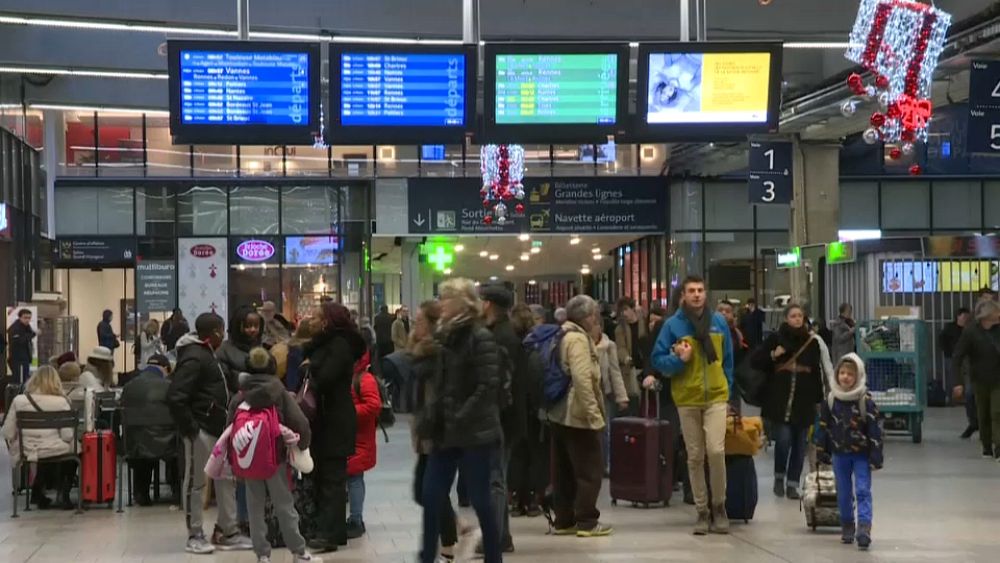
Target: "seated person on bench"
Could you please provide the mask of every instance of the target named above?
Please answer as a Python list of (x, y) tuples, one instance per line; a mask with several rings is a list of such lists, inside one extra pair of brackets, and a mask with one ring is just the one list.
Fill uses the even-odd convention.
[(169, 384), (170, 362), (165, 356), (157, 354), (149, 358), (147, 365), (139, 374), (124, 386), (121, 397), (121, 404), (124, 413), (123, 424), (125, 454), (133, 473), (136, 502), (141, 506), (151, 505), (150, 488), (153, 472), (157, 471), (160, 460), (167, 460), (167, 478), (170, 483), (175, 500), (179, 501), (177, 475), (177, 430), (165, 399)]

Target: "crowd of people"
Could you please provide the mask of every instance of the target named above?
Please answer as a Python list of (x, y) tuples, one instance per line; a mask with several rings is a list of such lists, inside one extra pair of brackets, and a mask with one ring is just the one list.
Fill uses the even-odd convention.
[[(451, 503), (457, 475), (460, 501), (474, 507), (482, 537), (476, 550), (490, 563), (515, 550), (510, 518), (549, 515), (554, 535), (584, 538), (612, 535), (614, 527), (603, 519), (597, 503), (613, 454), (608, 434), (613, 418), (640, 413), (641, 395), (658, 396), (659, 411), (642, 411), (679, 427), (675, 480), (696, 512), (693, 534), (728, 533), (725, 437), (728, 417), (742, 405), (733, 380), (742, 368), (767, 373), (762, 410), (776, 442), (774, 495), (797, 500), (810, 427), (817, 426), (819, 455), (829, 457), (838, 479), (844, 539), (869, 546), (871, 525), (870, 469), (882, 466), (876, 408), (866, 394), (864, 365), (852, 352), (854, 323), (847, 305), (833, 326), (833, 350), (811, 327), (801, 306), (790, 305), (778, 330), (766, 331), (763, 314), (751, 299), (741, 310), (728, 301), (710, 305), (705, 280), (689, 275), (677, 289), (669, 312), (656, 302), (643, 309), (632, 298), (621, 298), (613, 308), (580, 294), (557, 310), (517, 304), (508, 286), (453, 278), (439, 285), (437, 299), (419, 304), (412, 320), (405, 306), (392, 314), (383, 306), (372, 323), (337, 303), (325, 300), (314, 315), (292, 326), (270, 302), (237, 308), (227, 323), (212, 312), (199, 315), (191, 326), (178, 309), (161, 325), (152, 321), (144, 326), (134, 345), (140, 369), (128, 378), (121, 393), (125, 455), (133, 470), (138, 505), (151, 505), (150, 486), (162, 460), (167, 460), (167, 481), (184, 509), (188, 553), (251, 549), (266, 563), (275, 542), (289, 547), (297, 561), (311, 561), (364, 535), (365, 474), (377, 465), (376, 432), (385, 402), (383, 382), (413, 411), (411, 438), (417, 461), (413, 481), (414, 499), (424, 510), (419, 559), (424, 563), (453, 560), (459, 537), (470, 531)], [(99, 344), (82, 364), (70, 353), (37, 370), (12, 406), (2, 430), (13, 441), (18, 410), (64, 410), (88, 392), (115, 388), (114, 348), (120, 345), (107, 310), (98, 328)], [(68, 506), (72, 476), (66, 467), (55, 467), (36, 482), (35, 501), (42, 507), (52, 504), (45, 490), (56, 489), (58, 503)], [(33, 436), (29, 449), (38, 459), (65, 452), (70, 438), (58, 434)], [(953, 348), (956, 360), (970, 356), (974, 371), (988, 339), (966, 330)], [(259, 467), (253, 450), (262, 427), (277, 458)], [(33, 336), (29, 311), (11, 329), (12, 350)], [(203, 512), (210, 489), (219, 512), (213, 531), (208, 534)], [(1000, 306), (975, 314), (985, 332), (1000, 321)], [(984, 394), (989, 420), (992, 388), (978, 386)], [(292, 468), (297, 472), (294, 491), (288, 487)], [(224, 469), (205, 472), (220, 458)]]

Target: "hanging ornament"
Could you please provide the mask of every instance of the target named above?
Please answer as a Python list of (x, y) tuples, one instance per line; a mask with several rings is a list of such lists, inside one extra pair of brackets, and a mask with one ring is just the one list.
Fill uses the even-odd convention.
[(895, 147), (890, 150), (889, 155), (892, 160), (899, 160), (902, 156), (902, 151), (899, 147)]
[(493, 220), (493, 219), (492, 215), (485, 215), (483, 219), (483, 223), (487, 225), (488, 225), (492, 224)]
[(922, 174), (922, 167), (918, 164), (913, 164), (909, 169), (909, 174), (912, 176), (918, 176)]
[(863, 133), (862, 137), (865, 143), (871, 145), (877, 143), (880, 139), (878, 130), (874, 128), (867, 128)]
[(908, 155), (912, 155), (914, 151), (914, 144), (910, 142), (906, 142), (902, 144), (901, 149), (903, 154)]
[(883, 90), (889, 87), (889, 79), (884, 76), (880, 75), (876, 77), (875, 83), (876, 87)]
[(481, 150), (481, 170), (483, 181), (483, 187), (480, 192), (486, 212), (483, 223), (490, 224), (495, 220), (500, 225), (506, 224), (508, 209), (502, 202), (517, 198), (521, 200), (524, 196), (523, 184), (524, 164), (524, 149), (519, 145), (484, 145)]
[(853, 73), (848, 77), (847, 82), (848, 85), (856, 94), (860, 94), (864, 92), (864, 86), (863, 79), (861, 75), (857, 73)]
[(518, 214), (523, 214), (525, 210), (525, 207), (523, 203), (517, 203), (515, 206), (515, 212)]
[(845, 117), (849, 117), (853, 116), (856, 112), (857, 108), (857, 101), (852, 98), (845, 101), (841, 104), (840, 109), (841, 114)]
[(870, 122), (873, 127), (878, 128), (882, 127), (886, 123), (886, 118), (884, 114), (876, 112), (871, 115)]
[(908, 142), (912, 142), (915, 138), (915, 133), (911, 130), (903, 130), (900, 134), (901, 140)]
[(888, 92), (880, 92), (877, 96), (877, 100), (880, 110), (887, 111), (889, 104), (889, 96)]

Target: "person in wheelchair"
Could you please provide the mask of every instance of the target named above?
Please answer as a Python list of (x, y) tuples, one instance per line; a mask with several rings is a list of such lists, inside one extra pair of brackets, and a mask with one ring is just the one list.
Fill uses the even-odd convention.
[(177, 430), (166, 401), (166, 396), (169, 385), (170, 362), (165, 356), (157, 354), (150, 357), (145, 368), (122, 389), (121, 404), (124, 413), (123, 428), (125, 454), (132, 472), (136, 502), (141, 506), (151, 506), (150, 487), (153, 475), (161, 460), (166, 460), (167, 476), (175, 501), (180, 502), (177, 457)]
[[(40, 462), (72, 453), (75, 449), (73, 429), (23, 429), (23, 444), (19, 443), (17, 420), (19, 412), (55, 412), (72, 410), (69, 401), (63, 394), (62, 384), (56, 368), (47, 365), (40, 367), (28, 381), (22, 394), (15, 397), (0, 430), (9, 447), (12, 465)], [(39, 463), (32, 486), (31, 497), (40, 509), (47, 509), (53, 504), (51, 499), (44, 494), (47, 489), (56, 489), (58, 493), (58, 503), (62, 508), (71, 509), (76, 506), (68, 499), (76, 468), (73, 461), (54, 463)]]

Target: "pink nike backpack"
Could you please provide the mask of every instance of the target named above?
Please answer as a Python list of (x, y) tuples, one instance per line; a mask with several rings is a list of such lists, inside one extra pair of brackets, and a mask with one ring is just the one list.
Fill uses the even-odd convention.
[(235, 477), (242, 479), (265, 480), (275, 475), (279, 466), (279, 441), (281, 437), (279, 417), (275, 406), (259, 409), (252, 408), (244, 401), (238, 406), (232, 426), (229, 451), (232, 472)]

